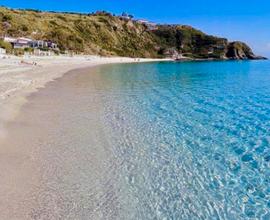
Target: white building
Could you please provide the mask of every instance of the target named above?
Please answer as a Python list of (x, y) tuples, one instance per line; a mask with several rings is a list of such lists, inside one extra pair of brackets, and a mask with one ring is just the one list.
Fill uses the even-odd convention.
[(29, 43), (33, 40), (29, 38), (26, 38), (22, 37), (20, 38), (6, 37), (7, 36), (3, 37), (3, 39), (4, 41), (12, 44), (13, 48), (20, 48), (24, 49), (22, 48), (26, 48), (30, 47)]
[(58, 48), (57, 44), (56, 44), (51, 41), (35, 40), (34, 40), (30, 42), (30, 46), (33, 48), (45, 48), (56, 49)]
[(123, 12), (121, 16), (119, 17), (125, 20), (132, 20), (133, 16), (128, 14), (128, 13)]
[(19, 49), (30, 48), (45, 48), (57, 50), (58, 48), (57, 44), (54, 43), (54, 42), (47, 40), (48, 41), (40, 40), (35, 40), (28, 38), (23, 37), (17, 38), (7, 37), (3, 37), (3, 40), (6, 42), (11, 43), (14, 49)]
[(36, 56), (53, 56), (56, 54), (54, 52), (50, 50), (46, 51), (45, 51), (35, 48), (33, 54)]
[(16, 42), (17, 38), (8, 37), (4, 36), (6, 37), (3, 37), (3, 41), (6, 42), (12, 43)]
[(157, 28), (157, 24), (146, 20), (141, 19), (143, 20), (138, 20), (135, 22), (142, 24), (143, 24), (150, 30), (156, 30)]
[(15, 42), (14, 41), (13, 46), (16, 50), (16, 48), (20, 48), (24, 49), (25, 48), (29, 48), (30, 46), (30, 44), (33, 40), (29, 38), (28, 38), (20, 37), (22, 38), (17, 38)]
[(0, 48), (0, 54), (2, 55), (6, 54), (6, 49), (2, 48)]

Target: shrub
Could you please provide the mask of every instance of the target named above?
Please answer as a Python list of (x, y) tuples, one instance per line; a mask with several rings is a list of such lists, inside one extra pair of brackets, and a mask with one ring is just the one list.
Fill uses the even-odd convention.
[(24, 48), (24, 52), (33, 52), (35, 50), (32, 48)]
[(24, 54), (24, 50), (19, 48), (16, 49), (15, 48), (13, 52), (15, 56), (20, 56)]
[(57, 15), (57, 18), (62, 20), (66, 22), (67, 22), (67, 18), (65, 16), (61, 15)]
[(8, 14), (4, 15), (2, 18), (2, 21), (5, 22), (12, 20), (12, 19), (11, 15), (6, 15)]
[(6, 49), (7, 53), (11, 53), (12, 51), (12, 45), (10, 43), (6, 42), (5, 42), (2, 40), (0, 40), (0, 47)]
[(50, 20), (49, 23), (54, 26), (58, 25), (57, 24), (55, 20)]
[(25, 32), (27, 32), (29, 30), (27, 26), (26, 25), (22, 25), (21, 30)]

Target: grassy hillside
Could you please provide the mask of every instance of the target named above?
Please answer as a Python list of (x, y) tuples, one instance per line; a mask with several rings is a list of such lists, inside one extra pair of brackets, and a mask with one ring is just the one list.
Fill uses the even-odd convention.
[(81, 52), (89, 54), (112, 55), (138, 57), (163, 57), (168, 55), (168, 51), (174, 51), (183, 53), (188, 56), (199, 58), (224, 58), (227, 53), (228, 42), (227, 39), (207, 35), (200, 31), (189, 26), (175, 25), (159, 25), (157, 30), (150, 31), (145, 25), (132, 21), (125, 20), (107, 13), (92, 14), (60, 13), (33, 11), (35, 10), (14, 10), (0, 7), (0, 35), (6, 35), (14, 37), (24, 36), (36, 39), (51, 40), (57, 43), (61, 50), (72, 50), (79, 53)]
[(93, 15), (72, 14), (43, 12), (20, 10), (9, 10), (5, 8), (0, 8), (0, 21), (2, 24), (0, 27), (0, 34), (6, 34), (10, 36), (28, 36), (37, 39), (46, 39), (55, 41), (62, 50), (68, 49), (80, 52), (109, 55), (132, 56), (154, 56), (156, 55), (154, 38), (152, 34), (145, 31), (146, 28), (142, 25), (129, 21), (122, 20), (109, 14)]

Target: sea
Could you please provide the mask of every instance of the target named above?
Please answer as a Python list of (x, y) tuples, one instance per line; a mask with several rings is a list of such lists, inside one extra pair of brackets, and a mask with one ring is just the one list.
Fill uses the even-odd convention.
[(34, 161), (39, 174), (40, 184), (33, 187), (19, 205), (21, 209), (31, 219), (77, 219), (164, 220), (179, 219), (183, 220), (212, 219), (240, 220), (245, 219), (270, 219), (270, 61), (203, 61), (201, 62), (160, 62), (132, 64), (110, 64), (87, 69), (75, 70), (52, 82), (29, 97), (16, 123), (11, 125), (13, 141), (15, 136), (17, 145), (22, 148), (27, 145), (31, 152), (30, 160)]

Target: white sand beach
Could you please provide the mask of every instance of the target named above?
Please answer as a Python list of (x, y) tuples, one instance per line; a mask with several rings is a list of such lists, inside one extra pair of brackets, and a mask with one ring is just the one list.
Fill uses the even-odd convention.
[[(82, 69), (103, 64), (163, 61), (156, 59), (140, 59), (116, 57), (111, 58), (92, 56), (84, 56), (66, 57), (62, 56), (48, 57), (11, 57), (0, 58), (0, 163), (0, 183), (1, 187), (0, 192), (0, 219), (43, 219), (32, 215), (56, 214), (54, 207), (43, 204), (44, 200), (42, 196), (47, 195), (47, 183), (43, 181), (45, 173), (49, 170), (49, 174), (54, 173), (50, 171), (51, 164), (55, 162), (55, 159), (49, 160), (46, 155), (50, 150), (49, 144), (43, 149), (41, 144), (36, 142), (41, 140), (40, 137), (47, 141), (51, 140), (50, 136), (41, 128), (45, 125), (47, 120), (54, 124), (54, 120), (48, 118), (54, 117), (49, 107), (45, 108), (48, 115), (44, 117), (43, 111), (37, 111), (31, 104), (29, 108), (39, 114), (37, 121), (34, 120), (32, 124), (41, 123), (32, 130), (27, 130), (24, 125), (31, 123), (32, 113), (26, 114), (31, 118), (24, 118), (19, 116), (24, 112), (23, 107), (25, 103), (31, 103), (27, 97), (34, 93), (51, 81), (61, 78), (66, 73), (75, 69)], [(91, 160), (93, 170), (104, 170), (100, 168), (105, 160), (101, 160), (101, 158), (108, 158), (100, 148), (102, 152), (96, 151)], [(99, 136), (99, 130), (96, 128), (97, 122), (93, 131), (93, 136)], [(88, 97), (94, 101), (90, 105), (94, 108), (98, 107), (93, 97)], [(48, 206), (48, 210), (41, 211), (41, 214), (37, 213), (36, 211)], [(98, 142), (92, 146), (102, 146)], [(59, 149), (53, 145), (52, 151)], [(91, 182), (92, 183), (98, 180), (97, 176), (93, 175), (96, 180)], [(45, 219), (56, 219), (51, 216)], [(65, 104), (65, 99), (60, 100)], [(47, 97), (49, 101), (53, 97)], [(96, 141), (95, 137), (90, 140)], [(92, 80), (87, 78), (86, 82)], [(78, 71), (81, 75), (83, 71)], [(71, 159), (72, 155), (67, 157)], [(74, 70), (70, 73), (74, 74)], [(53, 106), (57, 106), (56, 102)], [(70, 169), (69, 165), (66, 169)], [(41, 203), (37, 203), (40, 199)]]
[(26, 102), (25, 97), (39, 88), (44, 87), (46, 83), (62, 76), (67, 72), (74, 69), (94, 66), (103, 64), (118, 63), (152, 62), (157, 61), (166, 61), (163, 59), (151, 59), (116, 57), (85, 56), (75, 56), (71, 57), (65, 56), (36, 57), (32, 56), (17, 57), (13, 56), (4, 56), (0, 58), (0, 103), (1, 107), (0, 112), (0, 138), (6, 135), (3, 126), (4, 126), (4, 122), (12, 120), (16, 115), (21, 106)]

